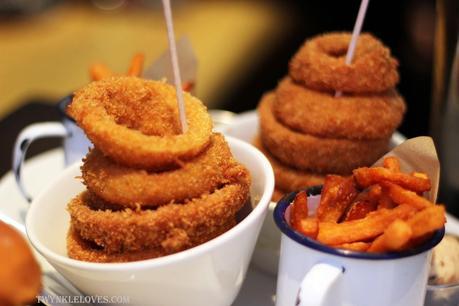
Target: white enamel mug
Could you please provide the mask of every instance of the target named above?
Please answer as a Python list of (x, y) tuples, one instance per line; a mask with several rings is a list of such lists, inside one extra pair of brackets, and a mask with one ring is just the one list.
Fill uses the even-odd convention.
[(70, 95), (61, 100), (58, 104), (58, 108), (61, 115), (61, 122), (44, 122), (32, 124), (26, 127), (21, 131), (16, 140), (13, 151), (12, 169), (18, 186), (21, 193), (27, 201), (31, 202), (32, 199), (24, 185), (21, 171), (23, 163), (25, 159), (28, 148), (33, 141), (41, 138), (58, 137), (63, 138), (63, 143), (65, 166), (67, 166), (82, 159), (86, 154), (92, 145), (82, 130), (78, 127), (73, 119), (66, 114), (65, 110), (68, 104), (72, 101), (73, 95)]
[[(302, 235), (291, 228), (288, 221), (289, 206), (297, 193), (291, 193), (280, 200), (274, 211), (274, 219), (282, 234), (277, 286), (276, 306), (376, 306), (423, 306), (430, 264), (431, 249), (440, 242), (444, 234), (444, 229), (438, 231), (426, 242), (417, 248), (402, 252), (377, 254), (357, 252), (329, 247)], [(307, 190), (308, 194), (308, 205), (315, 207), (320, 200), (321, 187), (314, 187)], [(315, 213), (313, 208), (311, 213)]]
[(66, 249), (66, 236), (71, 221), (66, 208), (69, 201), (86, 188), (76, 177), (81, 176), (80, 167), (81, 163), (74, 164), (68, 168), (34, 199), (26, 217), (26, 228), (28, 237), (37, 251), (44, 256), (51, 265), (84, 294), (91, 296), (125, 296), (129, 301), (129, 305), (192, 306), (210, 305), (215, 306), (227, 306), (232, 304), (244, 280), (255, 244), (268, 209), (274, 186), (274, 175), (271, 165), (262, 153), (252, 146), (240, 140), (227, 137), (228, 143), (235, 158), (249, 169), (252, 177), (250, 194), (253, 210), (234, 227), (221, 235), (199, 246), (171, 255), (153, 259), (124, 263), (96, 263), (80, 261), (68, 257)]

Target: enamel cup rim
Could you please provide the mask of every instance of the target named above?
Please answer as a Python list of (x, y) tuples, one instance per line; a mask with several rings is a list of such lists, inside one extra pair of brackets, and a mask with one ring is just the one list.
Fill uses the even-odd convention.
[[(26, 229), (28, 237), (32, 244), (46, 259), (63, 266), (89, 271), (134, 271), (165, 266), (198, 257), (212, 250), (220, 247), (241, 234), (261, 217), (268, 208), (274, 187), (274, 176), (272, 168), (265, 156), (257, 149), (251, 145), (243, 141), (231, 137), (225, 136), (226, 139), (231, 149), (236, 148), (240, 149), (254, 156), (259, 163), (265, 178), (265, 183), (262, 190), (262, 195), (257, 204), (249, 214), (235, 226), (228, 231), (207, 242), (192, 248), (173, 254), (157, 258), (143, 260), (123, 263), (99, 263), (87, 262), (74, 259), (59, 254), (50, 249), (46, 244), (41, 242), (34, 231), (35, 224), (40, 221), (34, 217), (41, 208), (39, 204), (46, 195), (56, 189), (61, 179), (68, 176), (81, 166), (81, 162), (75, 163), (66, 169), (46, 188), (37, 196), (31, 204), (26, 217)], [(61, 205), (67, 205), (66, 201)], [(252, 177), (252, 181), (256, 178)]]
[[(400, 252), (374, 253), (361, 252), (335, 248), (320, 243), (314, 239), (305, 236), (293, 230), (285, 218), (285, 214), (286, 210), (290, 205), (298, 191), (289, 193), (279, 200), (274, 210), (273, 215), (276, 224), (283, 234), (298, 243), (302, 245), (327, 254), (350, 258), (373, 260), (391, 260), (414, 256), (429, 250), (436, 246), (442, 239), (445, 233), (445, 227), (434, 232), (433, 236), (423, 244), (415, 248)], [(307, 196), (320, 195), (322, 189), (322, 185), (306, 188)]]

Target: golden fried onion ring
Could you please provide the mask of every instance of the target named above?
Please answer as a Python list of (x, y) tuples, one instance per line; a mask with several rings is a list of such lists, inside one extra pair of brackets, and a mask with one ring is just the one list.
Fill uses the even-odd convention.
[(291, 60), (289, 70), (290, 76), (295, 80), (302, 83), (310, 88), (323, 91), (340, 91), (353, 93), (382, 92), (394, 87), (399, 82), (399, 76), (397, 70), (398, 62), (391, 55), (390, 50), (372, 35), (364, 33), (359, 36), (353, 60), (350, 65), (345, 65), (345, 58), (351, 37), (350, 33), (329, 33), (307, 40)]
[[(183, 245), (190, 245), (194, 237), (210, 232), (222, 226), (240, 210), (248, 199), (249, 189), (249, 176), (248, 172), (241, 173), (240, 182), (226, 185), (210, 194), (206, 194), (185, 203), (174, 203), (158, 207), (156, 210), (137, 210), (125, 209), (117, 211), (107, 210), (98, 210), (91, 207), (89, 192), (84, 192), (76, 197), (69, 203), (68, 208), (71, 218), (71, 223), (76, 232), (84, 239), (93, 242), (99, 246), (107, 253), (115, 253), (163, 247), (180, 250)], [(174, 243), (179, 244), (174, 248)]]
[(376, 139), (389, 138), (401, 122), (406, 108), (403, 98), (394, 90), (376, 95), (354, 96), (345, 95), (337, 97), (330, 93), (311, 90), (295, 83), (289, 78), (285, 78), (279, 84), (276, 91), (276, 99), (273, 106), (274, 114), (279, 121), (290, 128), (299, 132), (321, 137), (356, 139)]
[(83, 180), (88, 189), (104, 200), (120, 206), (135, 208), (147, 206), (158, 206), (174, 202), (181, 202), (187, 199), (198, 197), (202, 194), (212, 192), (221, 186), (237, 179), (242, 166), (235, 161), (225, 140), (221, 134), (213, 134), (210, 144), (206, 150), (196, 157), (183, 163), (179, 168), (160, 172), (150, 172), (146, 170), (126, 167), (113, 162), (96, 149), (91, 150), (86, 157), (82, 169)]
[(188, 249), (206, 242), (224, 233), (236, 225), (236, 219), (233, 217), (226, 223), (221, 226), (216, 227), (211, 231), (200, 234), (192, 237), (191, 241), (180, 241), (180, 239), (173, 240), (169, 239), (170, 245), (165, 244), (165, 247), (149, 248), (137, 251), (114, 253), (111, 254), (106, 252), (95, 244), (85, 240), (71, 227), (68, 233), (67, 240), (67, 252), (69, 257), (74, 259), (91, 262), (128, 262), (148, 259), (160, 257), (172, 254), (183, 250)]
[(174, 88), (164, 82), (145, 80), (135, 77), (113, 77), (91, 83), (76, 92), (72, 102), (67, 109), (68, 113), (85, 132), (94, 145), (106, 155), (127, 166), (149, 169), (162, 168), (180, 164), (181, 160), (186, 160), (195, 156), (205, 149), (209, 142), (212, 128), (212, 121), (204, 105), (196, 98), (187, 93), (184, 93), (188, 129), (184, 134), (179, 134), (178, 115)]
[(276, 98), (274, 93), (268, 93), (262, 99), (258, 107), (258, 112), (260, 119), (260, 126), (262, 143), (276, 158), (285, 164), (302, 170), (320, 173), (350, 174), (352, 170), (363, 165), (371, 165), (382, 155), (387, 152), (390, 138), (384, 139), (360, 141), (356, 140), (325, 138), (319, 138), (311, 135), (299, 133), (291, 130), (278, 122), (271, 109)]
[(277, 190), (283, 194), (304, 189), (311, 186), (322, 185), (324, 182), (325, 176), (323, 175), (301, 170), (287, 166), (283, 164), (274, 157), (263, 145), (259, 135), (253, 141), (254, 146), (258, 148), (268, 159), (273, 169), (275, 176), (275, 186)]

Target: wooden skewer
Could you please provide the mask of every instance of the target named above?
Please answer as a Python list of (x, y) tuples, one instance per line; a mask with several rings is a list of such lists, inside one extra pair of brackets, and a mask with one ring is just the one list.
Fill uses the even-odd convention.
[[(369, 0), (362, 0), (354, 27), (350, 43), (347, 52), (345, 62), (346, 66), (351, 64), (353, 59), (358, 38), (360, 34), (365, 17), (367, 9), (369, 2)], [(343, 94), (342, 93), (341, 91), (336, 91), (335, 93), (335, 97), (339, 97)]]
[(173, 23), (170, 0), (162, 0), (164, 13), (167, 29), (169, 45), (170, 56), (172, 64), (174, 79), (176, 90), (177, 103), (182, 134), (186, 132), (188, 128), (185, 111), (184, 98), (182, 89), (182, 85), (177, 53)]

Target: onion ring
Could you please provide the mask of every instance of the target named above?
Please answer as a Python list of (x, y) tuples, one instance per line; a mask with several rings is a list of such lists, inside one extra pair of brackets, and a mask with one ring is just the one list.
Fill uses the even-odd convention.
[(295, 80), (304, 84), (310, 88), (323, 91), (340, 91), (353, 93), (382, 92), (394, 87), (400, 81), (397, 69), (398, 63), (391, 55), (390, 50), (372, 35), (365, 33), (359, 36), (353, 61), (350, 65), (345, 65), (345, 57), (352, 35), (348, 33), (330, 33), (328, 34), (320, 35), (306, 41), (290, 62), (289, 69), (290, 76)]
[(363, 165), (371, 165), (388, 150), (390, 138), (364, 141), (343, 139), (321, 138), (306, 134), (302, 134), (291, 130), (279, 123), (273, 114), (272, 110), (272, 106), (276, 98), (274, 93), (268, 93), (262, 99), (258, 107), (258, 112), (260, 119), (260, 126), (262, 143), (276, 158), (285, 164), (296, 168), (317, 173), (330, 174), (350, 174), (352, 170)]
[(360, 140), (389, 138), (401, 122), (406, 109), (403, 98), (393, 89), (379, 95), (353, 96), (345, 95), (338, 97), (326, 92), (315, 91), (296, 84), (289, 78), (285, 78), (279, 84), (276, 91), (276, 99), (273, 105), (273, 113), (279, 121), (293, 130), (303, 133), (321, 137), (356, 139)]
[(287, 193), (283, 191), (276, 188), (275, 188), (273, 192), (273, 194), (271, 200), (272, 201), (277, 203), (277, 202)]
[(93, 242), (102, 247), (106, 253), (118, 253), (122, 251), (137, 251), (148, 248), (158, 248), (171, 239), (170, 234), (178, 234), (182, 237), (173, 240), (179, 241), (179, 245), (189, 244), (196, 233), (209, 232), (225, 223), (237, 213), (248, 199), (249, 189), (249, 173), (243, 172), (240, 178), (240, 183), (229, 184), (213, 192), (180, 204), (170, 204), (159, 207), (155, 210), (136, 210), (126, 209), (118, 211), (102, 210), (95, 210), (90, 207), (88, 192), (82, 193), (69, 203), (68, 208), (71, 218), (71, 223), (74, 228), (83, 239)]
[(241, 165), (235, 161), (225, 140), (221, 134), (213, 134), (211, 141), (207, 149), (195, 158), (184, 162), (182, 166), (176, 169), (160, 172), (149, 172), (145, 170), (126, 167), (113, 162), (96, 149), (91, 150), (86, 157), (82, 169), (83, 180), (88, 189), (104, 200), (117, 205), (132, 208), (163, 205), (173, 202), (181, 202), (187, 199), (198, 197), (202, 194), (211, 192), (223, 185), (235, 181)]
[(134, 77), (113, 77), (91, 83), (75, 93), (74, 99), (67, 109), (68, 113), (84, 131), (97, 148), (117, 162), (127, 166), (148, 169), (157, 169), (179, 165), (184, 160), (190, 159), (204, 150), (210, 141), (212, 122), (205, 106), (197, 99), (184, 92), (188, 129), (185, 133), (180, 134), (176, 101), (174, 87), (163, 82), (145, 80)]
[(283, 194), (304, 189), (311, 186), (322, 185), (324, 182), (325, 176), (320, 174), (316, 174), (309, 172), (301, 170), (296, 169), (285, 165), (278, 161), (263, 145), (259, 135), (253, 141), (254, 146), (258, 148), (268, 159), (273, 169), (275, 176), (275, 187)]
[[(105, 252), (105, 251), (93, 243), (84, 240), (72, 226), (68, 232), (67, 241), (67, 252), (69, 257), (74, 259), (92, 262), (128, 262), (156, 258), (172, 254), (184, 250), (177, 248), (171, 249), (166, 247), (152, 248), (131, 252), (126, 252), (110, 254)], [(234, 218), (230, 218), (228, 222), (208, 233), (202, 234), (200, 236), (194, 237), (194, 240), (185, 248), (191, 248), (206, 242), (224, 233), (236, 225), (236, 221)]]

